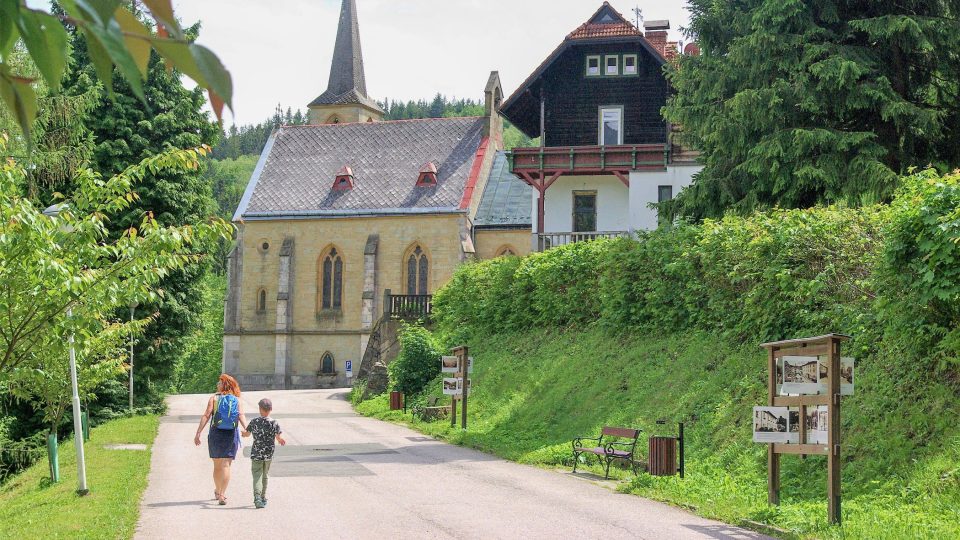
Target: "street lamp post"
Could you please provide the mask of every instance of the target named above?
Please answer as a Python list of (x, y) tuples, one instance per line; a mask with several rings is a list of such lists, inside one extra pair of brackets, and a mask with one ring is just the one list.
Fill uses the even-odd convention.
[[(132, 327), (131, 327), (129, 348), (130, 347), (129, 359), (130, 363), (129, 378), (129, 405), (130, 413), (133, 414), (134, 404), (134, 337)], [(134, 311), (138, 304), (134, 302), (129, 303), (130, 311), (130, 320), (132, 325), (134, 318)]]
[[(87, 485), (85, 465), (84, 444), (81, 415), (81, 408), (78, 389), (74, 335), (72, 330), (68, 338), (69, 346), (69, 367), (71, 382), (73, 416), (74, 430), (74, 440), (76, 448), (78, 472), (78, 494), (85, 495), (89, 492)], [(43, 214), (52, 218), (56, 217), (62, 209), (62, 205), (53, 205), (46, 209)], [(66, 314), (68, 319), (72, 319), (72, 307), (68, 307)], [(70, 232), (70, 228), (64, 228), (64, 232)]]

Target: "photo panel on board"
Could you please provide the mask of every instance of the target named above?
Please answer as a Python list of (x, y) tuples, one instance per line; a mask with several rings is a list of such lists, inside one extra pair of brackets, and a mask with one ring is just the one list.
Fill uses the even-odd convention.
[(753, 441), (767, 443), (784, 443), (789, 442), (788, 417), (788, 407), (757, 406), (753, 408)]

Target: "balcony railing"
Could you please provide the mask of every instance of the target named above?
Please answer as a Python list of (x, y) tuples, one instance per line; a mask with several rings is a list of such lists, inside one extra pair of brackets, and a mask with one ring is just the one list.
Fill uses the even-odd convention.
[(385, 307), (386, 314), (392, 318), (396, 318), (406, 320), (428, 320), (432, 313), (432, 295), (398, 295), (392, 294), (390, 290), (385, 290)]
[(594, 231), (592, 232), (558, 232), (534, 234), (536, 251), (541, 252), (551, 248), (572, 243), (591, 241), (603, 238), (610, 238), (629, 237), (630, 233), (626, 231)]
[(665, 168), (670, 159), (670, 146), (663, 144), (575, 146), (571, 147), (517, 147), (509, 154), (511, 171), (515, 174), (526, 173), (545, 173), (563, 171), (568, 174), (609, 174), (634, 170)]

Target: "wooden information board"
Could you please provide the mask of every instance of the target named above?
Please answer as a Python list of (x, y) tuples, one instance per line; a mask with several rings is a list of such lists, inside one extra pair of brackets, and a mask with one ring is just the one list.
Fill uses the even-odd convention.
[[(768, 405), (772, 407), (799, 407), (799, 444), (775, 443), (768, 444), (768, 500), (770, 504), (779, 505), (780, 479), (780, 454), (827, 455), (827, 469), (828, 519), (831, 524), (841, 524), (841, 482), (840, 412), (841, 396), (840, 383), (841, 343), (851, 338), (841, 334), (828, 334), (821, 336), (766, 343), (760, 345), (768, 350)], [(785, 396), (778, 395), (777, 383), (778, 361), (784, 356), (822, 356), (826, 358), (827, 380), (826, 394)], [(807, 407), (826, 406), (828, 420), (827, 439), (826, 444), (808, 444), (806, 426)]]

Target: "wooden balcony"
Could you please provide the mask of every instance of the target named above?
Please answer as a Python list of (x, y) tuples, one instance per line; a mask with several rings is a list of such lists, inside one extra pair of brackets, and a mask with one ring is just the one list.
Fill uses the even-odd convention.
[(385, 315), (392, 318), (401, 319), (409, 321), (419, 320), (428, 321), (432, 313), (432, 295), (393, 295), (389, 289), (385, 291), (384, 300)]
[(625, 177), (633, 170), (663, 170), (670, 160), (670, 146), (663, 144), (575, 146), (571, 147), (516, 147), (509, 154), (511, 172), (522, 178), (526, 174), (541, 178), (559, 173), (566, 175), (589, 175), (608, 174)]
[(626, 231), (593, 231), (591, 232), (564, 232), (542, 233), (534, 234), (535, 244), (534, 249), (539, 252), (555, 247), (577, 242), (585, 242), (605, 238), (609, 238), (630, 237), (630, 233)]

